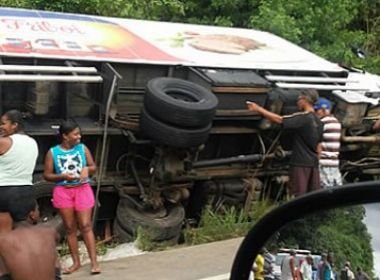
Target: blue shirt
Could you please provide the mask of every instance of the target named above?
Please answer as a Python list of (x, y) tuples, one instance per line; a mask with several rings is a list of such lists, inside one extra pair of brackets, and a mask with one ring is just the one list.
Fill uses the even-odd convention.
[(326, 262), (323, 268), (323, 276), (322, 274), (323, 280), (331, 280), (331, 272), (332, 274), (331, 265), (327, 262)]
[(54, 170), (56, 174), (69, 174), (78, 176), (78, 180), (63, 180), (56, 182), (56, 185), (73, 185), (80, 184), (79, 178), (82, 168), (87, 166), (85, 151), (85, 147), (82, 143), (75, 145), (71, 150), (66, 150), (62, 149), (60, 145), (56, 145), (50, 149), (54, 165)]

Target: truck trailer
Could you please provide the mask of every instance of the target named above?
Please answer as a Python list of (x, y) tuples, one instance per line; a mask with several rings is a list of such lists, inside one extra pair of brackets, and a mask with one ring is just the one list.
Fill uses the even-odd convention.
[(111, 231), (123, 242), (134, 241), (139, 227), (147, 228), (153, 241), (177, 242), (184, 224), (197, 225), (205, 204), (216, 208), (226, 205), (249, 209), (257, 200), (281, 200), (287, 192), (289, 145), (292, 139), (291, 135), (246, 108), (246, 101), (253, 101), (276, 113), (283, 115), (297, 112), (296, 100), (303, 89), (314, 89), (333, 103), (333, 112), (343, 125), (341, 156), (341, 171), (346, 181), (371, 180), (380, 174), (380, 165), (378, 144), (380, 137), (371, 127), (379, 117), (379, 77), (356, 69), (344, 67), (326, 60), (277, 36), (259, 30), (127, 19), (9, 8), (0, 8), (0, 114), (15, 108), (24, 113), (26, 121), (26, 132), (38, 141), (39, 155), (33, 179), (40, 208), (46, 220), (57, 215), (51, 203), (51, 191), (54, 186), (43, 179), (44, 156), (51, 146), (57, 143), (57, 131), (62, 120), (74, 120), (81, 127), (82, 139), (94, 155), (99, 170), (90, 182), (97, 197), (93, 223), (109, 235)]

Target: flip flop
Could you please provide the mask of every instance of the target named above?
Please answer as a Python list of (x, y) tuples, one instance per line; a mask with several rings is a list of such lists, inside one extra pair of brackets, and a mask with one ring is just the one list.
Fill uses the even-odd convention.
[(65, 268), (62, 272), (63, 275), (67, 275), (71, 274), (79, 269), (79, 266), (78, 268), (74, 268), (70, 267), (71, 268)]
[(100, 268), (96, 268), (98, 269), (91, 269), (91, 275), (96, 275), (101, 273), (101, 272)]

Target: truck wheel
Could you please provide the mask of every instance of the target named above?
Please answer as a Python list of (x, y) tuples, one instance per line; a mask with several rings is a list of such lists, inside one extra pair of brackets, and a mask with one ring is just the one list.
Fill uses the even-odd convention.
[(124, 243), (133, 242), (134, 239), (132, 234), (131, 234), (123, 229), (120, 225), (117, 219), (115, 219), (113, 225), (113, 234), (117, 240), (121, 243)]
[(57, 215), (57, 210), (53, 207), (52, 200), (52, 194), (54, 186), (54, 184), (52, 183), (42, 182), (44, 183), (39, 183), (34, 185), (34, 191), (35, 197), (39, 206), (40, 215), (42, 219), (46, 219), (51, 218)]
[(120, 199), (117, 211), (117, 219), (122, 229), (128, 232), (132, 232), (135, 237), (137, 236), (137, 229), (141, 227), (148, 232), (152, 241), (165, 241), (180, 237), (182, 226), (185, 216), (184, 208), (180, 205), (170, 205), (166, 207), (165, 211), (161, 211), (156, 214), (154, 213), (136, 209), (132, 203), (125, 199)]
[(43, 224), (55, 228), (59, 236), (62, 240), (66, 233), (63, 222), (61, 218), (58, 213), (57, 209), (54, 208), (52, 202), (52, 194), (54, 186), (53, 183), (44, 182), (40, 183), (34, 185), (34, 192), (37, 203), (39, 207), (41, 222)]
[(201, 86), (192, 82), (175, 78), (161, 77), (150, 80), (147, 84), (144, 100), (144, 105), (147, 110), (154, 117), (166, 123), (179, 126), (190, 127), (204, 127), (208, 125), (212, 122), (218, 104), (218, 100), (212, 92)]
[(198, 146), (206, 142), (211, 128), (211, 124), (209, 124), (203, 128), (189, 129), (182, 128), (171, 126), (160, 121), (151, 116), (143, 107), (141, 114), (140, 121), (140, 127), (143, 132), (149, 137), (153, 139), (162, 144), (174, 147), (183, 148), (193, 147)]

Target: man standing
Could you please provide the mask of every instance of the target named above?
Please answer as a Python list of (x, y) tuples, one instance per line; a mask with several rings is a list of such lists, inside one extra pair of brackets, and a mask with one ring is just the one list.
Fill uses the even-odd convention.
[(361, 267), (358, 267), (357, 269), (357, 273), (355, 279), (358, 280), (370, 280), (370, 277), (363, 271), (362, 271)]
[(254, 275), (254, 279), (257, 280), (264, 280), (264, 262), (265, 262), (263, 254), (264, 254), (263, 250), (261, 250), (259, 254), (257, 256), (255, 260)]
[(331, 110), (332, 106), (330, 101), (324, 98), (319, 98), (314, 107), (316, 113), (320, 118), (324, 125), (323, 130), (323, 138), (321, 146), (320, 157), (320, 174), (321, 186), (324, 188), (336, 186), (342, 184), (342, 180), (341, 175), (339, 168), (339, 155), (341, 132), (342, 127), (338, 120), (331, 114)]
[(269, 250), (265, 250), (264, 257), (264, 280), (273, 280), (275, 279), (274, 270), (275, 257), (274, 254), (272, 254), (273, 248), (268, 251)]
[(283, 128), (292, 130), (293, 134), (292, 153), (290, 161), (289, 177), (290, 191), (294, 196), (298, 196), (310, 191), (315, 190), (320, 188), (319, 160), (318, 157), (318, 145), (322, 140), (323, 124), (315, 113), (313, 105), (318, 100), (318, 93), (314, 90), (305, 90), (298, 96), (297, 105), (302, 112), (297, 113), (287, 116), (281, 116), (275, 113), (269, 111), (253, 102), (247, 102), (248, 110), (259, 113), (260, 115), (274, 123), (281, 124)]
[(351, 265), (349, 261), (346, 261), (346, 262), (343, 269), (342, 268), (341, 275), (341, 280), (354, 280), (355, 278), (355, 276), (351, 269)]
[(302, 263), (300, 268), (300, 272), (301, 278), (300, 280), (312, 280), (312, 271), (313, 259), (311, 254), (308, 254), (305, 259)]
[(39, 226), (31, 226), (36, 222), (39, 217), (39, 212), (35, 201), (26, 198), (24, 201), (18, 201), (14, 204), (19, 206), (11, 209), (11, 215), (15, 223), (15, 229), (9, 232), (0, 235), (0, 279), (27, 280), (31, 280), (35, 279), (44, 280), (61, 279), (57, 258), (56, 249), (57, 233), (55, 229), (49, 227)]
[(322, 254), (322, 259), (320, 264), (319, 277), (320, 280), (331, 280), (332, 278), (332, 258), (331, 254)]
[(293, 250), (291, 250), (288, 256), (285, 257), (281, 265), (281, 280), (296, 280), (296, 259), (295, 261), (296, 252)]

